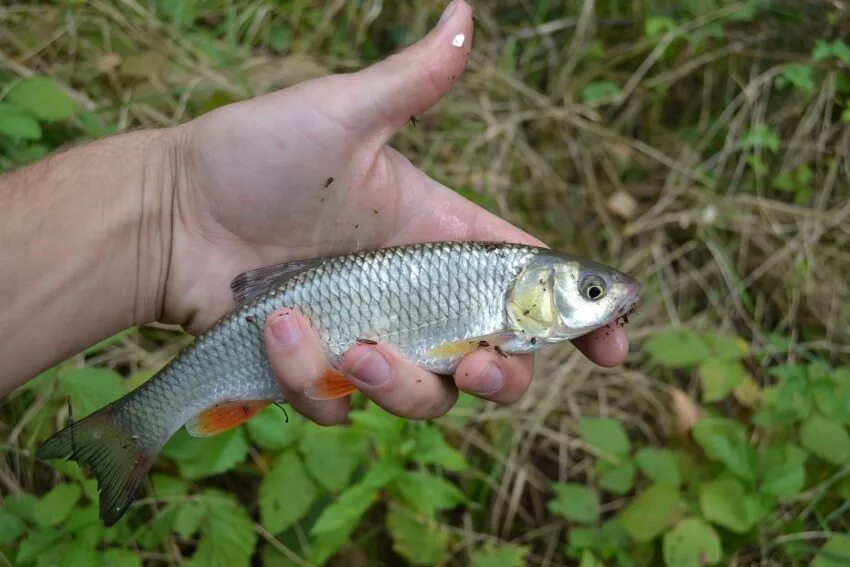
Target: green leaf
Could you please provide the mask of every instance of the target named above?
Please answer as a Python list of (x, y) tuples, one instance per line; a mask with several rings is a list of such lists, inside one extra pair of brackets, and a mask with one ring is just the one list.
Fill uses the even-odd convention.
[(398, 505), (392, 504), (386, 519), (386, 525), (393, 539), (393, 549), (411, 563), (417, 565), (435, 565), (444, 559), (448, 545), (448, 535), (434, 522), (418, 516)]
[(393, 463), (379, 462), (371, 468), (365, 478), (360, 482), (349, 487), (332, 504), (325, 508), (310, 531), (311, 535), (316, 535), (337, 530), (341, 530), (347, 527), (351, 529), (376, 499), (379, 490), (390, 482), (401, 473), (401, 469)]
[(755, 460), (755, 454), (753, 448), (748, 444), (746, 431), (741, 424), (733, 420), (721, 418), (702, 418), (694, 427), (692, 433), (695, 440), (702, 448), (708, 457), (725, 465), (729, 471), (745, 481), (751, 482), (755, 480), (754, 464)]
[(850, 462), (850, 436), (845, 428), (838, 423), (818, 416), (814, 416), (805, 422), (800, 429), (800, 440), (803, 447), (812, 454), (836, 465), (844, 465)]
[(293, 451), (288, 451), (281, 455), (270, 472), (264, 477), (259, 490), (259, 503), (261, 515), (261, 523), (273, 534), (280, 533), (305, 515), (308, 511), (316, 496), (316, 488), (297, 454)]
[(495, 546), (491, 544), (487, 544), (482, 548), (477, 550), (472, 554), (471, 561), (471, 567), (522, 567), (526, 565), (526, 557), (529, 551), (528, 547), (515, 545), (501, 545)]
[(14, 106), (4, 103), (0, 103), (0, 133), (17, 140), (39, 140), (42, 136), (42, 131), (38, 122), (30, 115)]
[(227, 471), (243, 461), (247, 456), (250, 448), (245, 436), (243, 427), (238, 427), (212, 437), (204, 438), (193, 438), (182, 428), (169, 440), (163, 448), (161, 454), (175, 461), (183, 477), (192, 480), (214, 475)]
[(31, 494), (24, 493), (19, 495), (7, 497), (4, 501), (4, 508), (5, 510), (26, 521), (34, 522), (34, 511), (38, 502), (38, 498)]
[(646, 477), (658, 483), (667, 483), (678, 487), (682, 481), (678, 458), (675, 452), (667, 449), (643, 448), (636, 453), (635, 458), (638, 467)]
[(793, 64), (787, 66), (776, 80), (776, 85), (779, 90), (784, 89), (789, 85), (801, 91), (806, 97), (810, 97), (816, 92), (817, 88), (814, 79), (814, 70), (810, 65), (800, 64)]
[(114, 549), (108, 549), (100, 553), (101, 566), (105, 567), (141, 567), (142, 563), (140, 557), (134, 552), (129, 550), (113, 548)]
[(364, 410), (355, 410), (350, 413), (350, 419), (356, 425), (352, 429), (365, 433), (371, 438), (385, 451), (391, 451), (401, 444), (401, 435), (406, 421), (390, 414), (375, 404), (370, 402)]
[(271, 451), (279, 451), (285, 449), (296, 442), (300, 437), (303, 427), (303, 421), (299, 419), (293, 419), (286, 423), (284, 415), (280, 408), (271, 405), (245, 424), (250, 438), (255, 444), (263, 449)]
[(416, 430), (415, 437), (415, 449), (413, 453), (413, 460), (420, 464), (432, 464), (451, 471), (464, 471), (469, 467), (463, 455), (448, 445), (445, 440), (442, 433), (437, 427), (430, 425), (424, 425)]
[(73, 510), (81, 495), (81, 487), (77, 484), (64, 483), (55, 486), (52, 490), (42, 497), (35, 506), (33, 513), (34, 520), (37, 525), (41, 527), (56, 526), (66, 519), (69, 513)]
[(121, 376), (115, 371), (94, 367), (70, 370), (59, 378), (59, 393), (70, 397), (75, 420), (89, 415), (121, 397), (125, 393)]
[(5, 510), (0, 509), (0, 545), (8, 544), (16, 540), (25, 532), (26, 528), (24, 522), (15, 515)]
[(662, 35), (676, 28), (675, 22), (670, 17), (648, 17), (644, 25), (644, 32), (647, 38), (654, 38)]
[(574, 483), (557, 483), (553, 485), (557, 497), (548, 503), (549, 510), (567, 519), (580, 523), (593, 523), (597, 521), (599, 516), (599, 505), (598, 496), (583, 485)]
[(303, 429), (299, 445), (308, 471), (322, 486), (332, 491), (340, 491), (348, 485), (351, 475), (366, 452), (366, 439), (350, 428), (331, 428), (323, 427), (313, 424), (307, 424)]
[(759, 475), (762, 480), (760, 491), (766, 494), (777, 497), (790, 497), (799, 493), (804, 487), (806, 474), (804, 465), (807, 456), (805, 452), (793, 444), (785, 444), (780, 446), (767, 448), (759, 457)]
[(465, 500), (464, 494), (453, 484), (441, 477), (422, 471), (406, 472), (398, 477), (393, 482), (393, 487), (399, 493), (403, 500), (419, 512), (429, 517), (434, 517), (436, 512), (440, 510), (452, 508)]
[(46, 77), (32, 77), (20, 81), (12, 87), (7, 96), (7, 100), (19, 108), (27, 110), (41, 120), (46, 121), (56, 121), (68, 118), (74, 113), (76, 105), (72, 99), (53, 81)]
[(832, 536), (818, 552), (814, 560), (811, 565), (813, 567), (846, 567), (850, 562), (850, 535), (836, 535)]
[(762, 148), (767, 149), (774, 153), (779, 151), (780, 142), (779, 138), (773, 130), (765, 124), (756, 124), (748, 131), (743, 135), (739, 143), (739, 147), (743, 149), (758, 149)]
[(673, 368), (681, 368), (695, 365), (709, 358), (711, 354), (708, 344), (699, 334), (689, 330), (681, 329), (674, 329), (657, 334), (644, 342), (644, 348), (658, 364)]
[(188, 483), (181, 479), (168, 475), (160, 473), (154, 473), (151, 477), (152, 492), (156, 497), (163, 498), (182, 496), (188, 494)]
[(174, 514), (173, 523), (171, 527), (174, 532), (185, 538), (189, 537), (195, 533), (200, 529), (202, 523), (208, 512), (208, 506), (204, 502), (195, 499), (182, 502), (176, 503)]
[(601, 473), (598, 479), (599, 486), (604, 489), (616, 494), (624, 494), (630, 491), (634, 485), (636, 469), (634, 463), (629, 461), (616, 465), (610, 464), (603, 461), (598, 461), (597, 465), (603, 465), (599, 468)]
[(580, 562), (578, 567), (605, 567), (605, 564), (594, 556), (594, 554), (589, 551), (585, 550), (582, 554)]
[(703, 398), (707, 402), (716, 402), (725, 398), (738, 386), (743, 382), (747, 373), (738, 361), (718, 359), (710, 359), (700, 364), (699, 369)]
[(699, 502), (704, 517), (710, 521), (737, 533), (746, 533), (752, 526), (746, 504), (746, 493), (744, 487), (738, 480), (731, 478), (725, 478), (702, 483), (699, 490)]
[(621, 424), (616, 419), (601, 417), (594, 418), (580, 418), (579, 423), (579, 429), (582, 439), (590, 446), (605, 454), (620, 458), (626, 457), (630, 449), (629, 440)]
[(16, 558), (16, 565), (22, 565), (31, 562), (48, 551), (52, 547), (63, 538), (63, 533), (59, 530), (51, 528), (44, 528), (30, 531), (25, 538), (21, 541)]
[(585, 103), (592, 103), (618, 95), (621, 91), (620, 87), (616, 84), (609, 81), (596, 81), (588, 84), (581, 90), (580, 97), (581, 101)]
[(671, 526), (680, 512), (681, 503), (678, 489), (670, 484), (660, 483), (652, 486), (634, 498), (618, 516), (620, 522), (625, 530), (635, 541), (642, 542), (651, 540)]
[(230, 496), (214, 490), (208, 490), (202, 496), (207, 509), (201, 528), (202, 535), (195, 552), (185, 564), (188, 567), (231, 567), (248, 566), (255, 547), (257, 538), (253, 523), (243, 508), (236, 503)]
[(686, 518), (681, 521), (671, 530), (665, 534), (663, 541), (663, 551), (665, 563), (668, 567), (699, 567), (715, 564), (720, 561), (722, 554), (720, 539), (711, 525), (698, 518)]

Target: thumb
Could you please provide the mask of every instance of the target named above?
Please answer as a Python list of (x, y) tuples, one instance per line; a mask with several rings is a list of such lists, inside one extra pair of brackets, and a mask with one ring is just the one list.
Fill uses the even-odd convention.
[(398, 53), (361, 71), (345, 76), (345, 90), (353, 95), (346, 110), (349, 116), (358, 116), (358, 127), (360, 132), (371, 133), (381, 144), (385, 142), (413, 116), (426, 110), (439, 101), (457, 81), (465, 69), (471, 47), (472, 37), (472, 8), (463, 0), (452, 0), (445, 9), (438, 24), (421, 40)]

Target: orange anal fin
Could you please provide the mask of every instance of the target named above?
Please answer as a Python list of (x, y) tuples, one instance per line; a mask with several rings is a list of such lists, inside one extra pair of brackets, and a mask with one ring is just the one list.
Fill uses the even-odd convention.
[(304, 392), (307, 397), (316, 400), (328, 400), (340, 398), (347, 396), (356, 391), (356, 387), (348, 381), (341, 372), (334, 370), (328, 370), (321, 376), (305, 385)]
[(434, 358), (449, 358), (457, 356), (464, 356), (480, 348), (495, 347), (500, 346), (513, 335), (507, 334), (497, 333), (489, 335), (477, 337), (472, 337), (439, 345), (428, 351), (427, 356)]
[(249, 420), (255, 416), (272, 402), (268, 400), (248, 400), (242, 401), (222, 402), (202, 412), (189, 421), (185, 426), (189, 434), (195, 437), (207, 437), (217, 435), (235, 427)]

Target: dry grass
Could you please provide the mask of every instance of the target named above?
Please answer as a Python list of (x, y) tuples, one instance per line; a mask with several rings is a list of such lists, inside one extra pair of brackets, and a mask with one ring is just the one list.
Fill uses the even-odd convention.
[[(495, 496), (486, 526), (475, 531), (468, 516), (449, 528), (462, 534), (460, 552), (492, 537), (532, 544), (531, 565), (561, 565), (563, 530), (545, 510), (551, 480), (583, 479), (592, 456), (576, 435), (576, 417), (591, 415), (613, 416), (625, 424), (633, 437), (655, 446), (676, 442), (668, 388), (672, 384), (697, 397), (696, 385), (683, 375), (674, 378), (651, 365), (641, 351), (641, 339), (670, 326), (720, 330), (746, 338), (760, 361), (804, 359), (813, 354), (834, 362), (850, 360), (850, 127), (839, 120), (836, 91), (840, 71), (823, 63), (826, 80), (810, 98), (775, 90), (775, 80), (789, 63), (805, 60), (825, 26), (847, 32), (847, 19), (827, 24), (825, 3), (809, 2), (810, 20), (781, 28), (753, 23), (727, 26), (725, 38), (712, 37), (713, 25), (735, 7), (725, 7), (684, 22), (655, 42), (642, 37), (628, 2), (619, 13), (586, 0), (562, 18), (537, 23), (530, 2), (477, 3), (477, 33), (469, 69), (460, 85), (415, 128), (405, 128), (392, 143), (438, 180), (477, 197), (499, 213), (556, 246), (620, 266), (644, 282), (643, 301), (628, 330), (635, 347), (626, 367), (608, 371), (591, 366), (568, 346), (541, 357), (534, 387), (522, 401), (510, 408), (489, 407), (472, 418), (475, 428), (446, 426), (468, 452), (486, 455), (500, 472), (490, 486)], [(269, 19), (282, 16), (270, 1), (254, 1), (239, 9), (235, 27), (241, 45), (257, 43), (257, 49), (230, 46), (220, 61), (152, 13), (150, 2), (98, 0), (68, 9), (34, 3), (0, 7), (0, 62), (16, 75), (43, 73), (63, 79), (81, 104), (122, 129), (165, 126), (185, 120), (209, 104), (210, 96), (238, 99), (288, 85), (325, 72), (358, 68), (367, 36), (384, 49), (401, 29), (411, 38), (423, 34), (438, 9), (377, 3), (330, 2), (313, 30), (301, 26), (298, 11), (284, 15), (295, 31), (290, 52), (277, 55), (266, 47)], [(79, 362), (144, 370), (157, 368), (175, 352), (174, 344), (148, 341), (133, 333), (97, 358)], [(813, 197), (799, 204), (773, 186), (776, 179), (803, 166), (810, 169)], [(602, 103), (582, 103), (579, 93), (589, 82), (603, 80), (617, 82), (623, 89)], [(781, 139), (777, 150), (741, 146), (748, 130), (766, 123)], [(625, 215), (612, 205), (612, 196), (624, 194), (635, 200), (636, 210)], [(758, 175), (749, 164), (755, 156), (767, 166)], [(834, 1), (834, 11), (847, 18), (848, 5)], [(6, 470), (2, 479), (7, 488), (17, 485)], [(612, 512), (626, 502), (614, 500), (605, 507)], [(598, 56), (598, 40), (606, 41), (605, 56)], [(340, 54), (340, 27), (347, 42)], [(682, 42), (682, 34), (705, 43)]]

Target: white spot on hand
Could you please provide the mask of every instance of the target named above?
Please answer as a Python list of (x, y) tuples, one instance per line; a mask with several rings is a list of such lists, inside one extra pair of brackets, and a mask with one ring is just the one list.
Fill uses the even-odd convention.
[(452, 45), (456, 47), (462, 47), (465, 41), (465, 35), (461, 33), (458, 34), (453, 37), (452, 41)]

